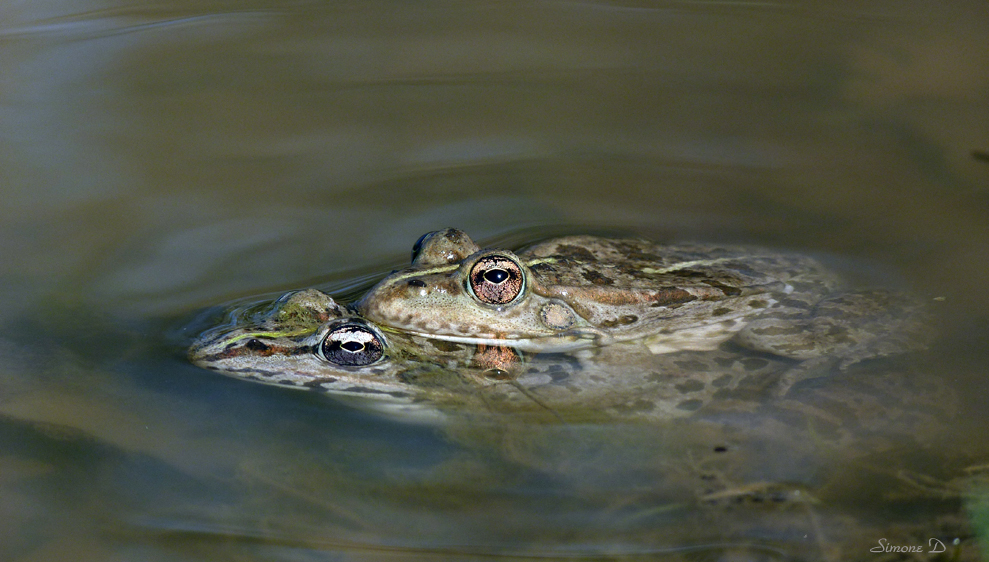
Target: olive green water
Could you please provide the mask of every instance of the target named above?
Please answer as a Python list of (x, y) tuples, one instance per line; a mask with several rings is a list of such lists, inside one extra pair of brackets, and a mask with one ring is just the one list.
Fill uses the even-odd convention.
[[(983, 2), (754, 3), (678, 2), (164, 2), (153, 5), (53, 2), (0, 4), (0, 552), (0, 559), (22, 562), (52, 560), (897, 560), (896, 553), (871, 551), (882, 543), (927, 548), (932, 537), (948, 544), (942, 559), (979, 560), (977, 531), (989, 518), (979, 466), (989, 463), (989, 382), (989, 15)], [(513, 244), (561, 232), (624, 232), (658, 239), (748, 242), (824, 255), (856, 277), (912, 290), (930, 299), (942, 336), (928, 354), (909, 366), (919, 378), (943, 380), (960, 398), (923, 436), (871, 435), (848, 449), (820, 447), (812, 431), (764, 432), (743, 416), (706, 430), (624, 424), (569, 426), (551, 423), (416, 425), (367, 414), (317, 395), (249, 384), (196, 369), (184, 361), (183, 348), (210, 319), (203, 310), (239, 298), (319, 284), (346, 298), (404, 261), (420, 233), (446, 226), (460, 227), (482, 242)], [(697, 496), (707, 479), (739, 494), (778, 481), (809, 499), (770, 509)]]

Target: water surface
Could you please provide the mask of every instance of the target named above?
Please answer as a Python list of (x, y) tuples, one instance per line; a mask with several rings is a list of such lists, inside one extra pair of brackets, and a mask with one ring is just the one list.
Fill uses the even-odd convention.
[[(989, 102), (989, 22), (982, 2), (750, 3), (685, 2), (370, 2), (9, 3), (0, 8), (0, 353), (0, 557), (11, 560), (244, 560), (623, 559), (890, 560), (893, 554), (869, 552), (880, 543), (927, 547), (929, 538), (961, 539), (960, 559), (979, 559), (968, 517), (988, 519), (973, 466), (986, 465), (989, 249)], [(667, 241), (694, 240), (754, 243), (821, 255), (855, 279), (914, 291), (930, 301), (942, 337), (910, 370), (920, 379), (944, 381), (959, 397), (935, 432), (909, 439), (880, 434), (847, 449), (821, 450), (797, 429), (780, 434), (728, 419), (706, 435), (639, 424), (427, 426), (385, 419), (318, 396), (229, 380), (186, 364), (182, 349), (217, 304), (319, 284), (346, 300), (402, 262), (420, 233), (447, 226), (461, 227), (483, 243), (515, 245), (562, 232), (621, 232)], [(698, 479), (712, 474), (739, 485), (786, 480), (816, 499), (782, 510), (699, 506)], [(733, 449), (733, 432), (742, 432), (746, 449)]]

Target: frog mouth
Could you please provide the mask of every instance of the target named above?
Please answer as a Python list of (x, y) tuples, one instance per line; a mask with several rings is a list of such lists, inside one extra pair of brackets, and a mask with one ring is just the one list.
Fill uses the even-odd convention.
[(471, 345), (504, 346), (527, 352), (556, 353), (587, 348), (606, 344), (606, 337), (602, 332), (587, 329), (573, 330), (552, 335), (538, 336), (515, 337), (507, 335), (502, 337), (488, 336), (467, 336), (447, 334), (441, 334), (404, 329), (405, 333), (425, 338)]

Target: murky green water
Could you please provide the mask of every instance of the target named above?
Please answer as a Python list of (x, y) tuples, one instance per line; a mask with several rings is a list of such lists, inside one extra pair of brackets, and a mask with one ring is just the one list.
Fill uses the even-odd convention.
[[(7, 560), (426, 560), (441, 559), (896, 560), (896, 554), (870, 551), (881, 543), (926, 547), (936, 537), (964, 560), (979, 559), (969, 515), (986, 527), (989, 501), (979, 499), (979, 466), (988, 464), (989, 337), (989, 17), (982, 2), (750, 3), (682, 2), (171, 2), (148, 5), (55, 2), (0, 4), (0, 521), (0, 558)], [(317, 395), (247, 384), (193, 368), (182, 355), (203, 310), (241, 297), (322, 284), (347, 297), (403, 261), (420, 233), (455, 225), (483, 242), (514, 244), (561, 231), (628, 231), (656, 239), (749, 242), (827, 255), (854, 276), (912, 290), (931, 299), (943, 337), (914, 368), (920, 378), (943, 380), (960, 396), (948, 419), (917, 436), (873, 435), (849, 448), (819, 448), (808, 431), (764, 431), (739, 418), (700, 428), (504, 423), (433, 427), (375, 417)], [(784, 481), (811, 499), (773, 510), (697, 496), (706, 478), (743, 488)]]

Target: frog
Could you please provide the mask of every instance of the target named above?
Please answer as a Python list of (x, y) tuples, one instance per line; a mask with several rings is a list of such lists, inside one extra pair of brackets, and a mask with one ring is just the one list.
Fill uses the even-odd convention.
[[(470, 358), (457, 345), (437, 340), (434, 348), (427, 339), (399, 336), (394, 345), (386, 345), (390, 340), (383, 332), (325, 293), (314, 288), (286, 293), (273, 302), (232, 307), (225, 321), (199, 335), (187, 351), (188, 359), (197, 366), (243, 380), (295, 389), (320, 391), (374, 412), (407, 416), (419, 411), (420, 394), (427, 394), (435, 401), (449, 394), (440, 383), (426, 390), (409, 382), (419, 371), (441, 366), (443, 357), (450, 356), (455, 366)], [(417, 363), (402, 353), (402, 341), (419, 356), (432, 358), (428, 364)]]
[(235, 309), (226, 322), (201, 334), (188, 350), (189, 358), (195, 365), (241, 379), (291, 388), (317, 390), (354, 403), (351, 397), (362, 401), (364, 409), (412, 417), (442, 418), (444, 411), (507, 411), (519, 415), (532, 414), (572, 420), (626, 418), (672, 419), (688, 416), (720, 396), (730, 401), (735, 390), (764, 388), (793, 365), (792, 361), (769, 357), (755, 357), (729, 349), (656, 355), (635, 341), (571, 353), (527, 354), (511, 347), (464, 344), (382, 328), (320, 291), (308, 289), (284, 295), (267, 307)]
[(681, 351), (710, 351), (729, 341), (751, 350), (795, 360), (837, 359), (842, 367), (865, 359), (924, 349), (932, 336), (922, 320), (924, 303), (904, 292), (882, 288), (850, 291), (838, 275), (810, 256), (751, 246), (696, 243), (664, 245), (638, 238), (608, 238), (589, 235), (564, 236), (539, 242), (515, 252), (500, 248), (481, 248), (463, 230), (448, 228), (424, 234), (413, 247), (412, 264), (385, 277), (356, 303), (356, 311), (376, 324), (418, 335), (461, 343), (510, 346), (528, 352), (554, 352), (603, 347), (621, 342), (639, 341), (656, 355)]
[(466, 412), (479, 415), (508, 412), (515, 416), (531, 416), (578, 421), (610, 419), (672, 420), (731, 407), (747, 408), (755, 404), (780, 401), (774, 389), (801, 362), (770, 354), (754, 352), (729, 341), (710, 351), (685, 350), (655, 355), (643, 341), (630, 340), (590, 349), (532, 354), (507, 346), (477, 345), (432, 338), (379, 326), (316, 288), (288, 293), (269, 305), (234, 309), (224, 323), (201, 334), (188, 350), (188, 357), (198, 366), (241, 379), (292, 388), (321, 391), (364, 409), (411, 419), (439, 420)]
[[(649, 526), (669, 517), (670, 509), (687, 510), (743, 533), (749, 524), (762, 530), (775, 521), (804, 525), (822, 543), (815, 509), (820, 497), (827, 514), (829, 483), (842, 481), (847, 472), (825, 470), (835, 464), (843, 467), (864, 458), (885, 458), (901, 437), (932, 443), (944, 435), (944, 409), (952, 409), (951, 392), (909, 372), (875, 364), (823, 379), (819, 385), (797, 387), (784, 397), (771, 393), (777, 381), (804, 362), (749, 349), (729, 340), (710, 350), (680, 350), (656, 355), (642, 339), (616, 342), (605, 346), (533, 354), (507, 346), (472, 344), (431, 338), (379, 325), (320, 290), (308, 289), (287, 293), (271, 303), (235, 307), (221, 324), (202, 333), (189, 347), (188, 356), (195, 365), (241, 380), (323, 393), (348, 405), (405, 422), (436, 424), (451, 441), (486, 459), (496, 451), (514, 464), (536, 467), (541, 473), (568, 475), (586, 489), (585, 473), (610, 475), (614, 463), (645, 463), (624, 474), (656, 476), (617, 504), (633, 519)], [(472, 472), (458, 462), (455, 467), (469, 478), (476, 478)]]

